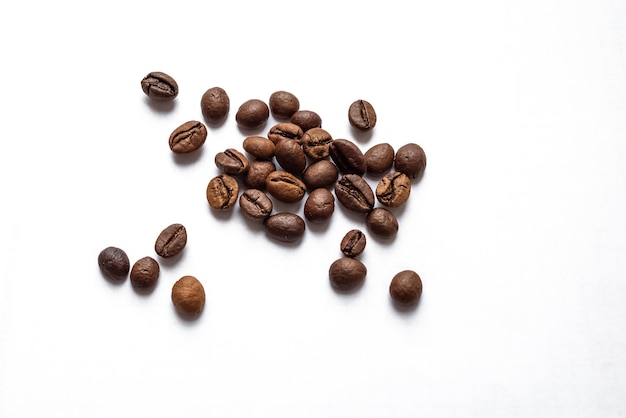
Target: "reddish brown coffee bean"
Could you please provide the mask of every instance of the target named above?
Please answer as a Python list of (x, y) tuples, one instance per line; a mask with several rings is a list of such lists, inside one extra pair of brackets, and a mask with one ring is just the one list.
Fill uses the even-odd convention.
[(230, 107), (230, 100), (225, 90), (219, 87), (214, 87), (207, 90), (202, 96), (200, 105), (202, 114), (207, 123), (212, 124), (217, 124), (222, 122), (228, 115)]
[(306, 219), (312, 222), (323, 222), (328, 220), (332, 216), (335, 207), (333, 194), (327, 188), (319, 188), (310, 192), (305, 202), (304, 209), (304, 214)]
[(243, 192), (239, 199), (239, 205), (242, 213), (250, 219), (257, 220), (263, 220), (270, 216), (273, 209), (273, 203), (269, 197), (259, 189), (248, 189)]
[(207, 130), (205, 125), (198, 121), (193, 120), (184, 123), (175, 129), (171, 134), (169, 138), (169, 146), (172, 151), (179, 154), (189, 153), (197, 150), (204, 144), (207, 137)]
[(239, 186), (237, 180), (229, 175), (220, 174), (209, 181), (206, 191), (206, 197), (209, 204), (213, 209), (224, 210), (232, 208), (238, 200)]
[(363, 263), (355, 258), (347, 257), (342, 257), (332, 263), (329, 269), (329, 276), (331, 284), (335, 289), (343, 291), (349, 291), (357, 289), (363, 284), (367, 274), (367, 268)]
[(276, 170), (276, 166), (273, 161), (262, 161), (256, 160), (250, 162), (248, 170), (244, 177), (244, 181), (245, 185), (249, 188), (260, 189), (264, 189), (267, 187), (265, 185), (268, 175)]
[(198, 316), (203, 310), (205, 305), (206, 299), (204, 288), (200, 281), (193, 276), (183, 276), (173, 285), (171, 293), (171, 299), (174, 306), (178, 313), (186, 317), (192, 318)]
[(293, 140), (300, 144), (301, 139), (305, 132), (298, 125), (288, 122), (283, 122), (275, 125), (269, 130), (268, 134), (268, 138), (275, 144), (277, 144), (284, 139)]
[(321, 128), (322, 126), (322, 120), (320, 116), (316, 112), (308, 110), (299, 110), (293, 114), (290, 121), (292, 123), (297, 125), (305, 132), (310, 129), (318, 127)]
[(313, 190), (319, 188), (328, 188), (334, 186), (339, 176), (339, 172), (335, 164), (328, 160), (321, 160), (313, 163), (307, 167), (303, 173), (302, 178), (308, 189)]
[(275, 153), (275, 145), (272, 141), (267, 138), (260, 136), (251, 136), (245, 138), (243, 142), (243, 149), (250, 154), (256, 158), (260, 160), (269, 160), (273, 158)]
[(394, 162), (395, 152), (392, 146), (387, 143), (382, 143), (373, 146), (366, 151), (364, 155), (367, 163), (367, 174), (377, 175), (382, 174), (390, 170)]
[(214, 160), (216, 165), (223, 173), (235, 176), (245, 174), (249, 168), (249, 162), (245, 155), (237, 150), (232, 148), (229, 148), (222, 152), (217, 153)]
[(173, 100), (177, 97), (179, 90), (178, 85), (174, 78), (163, 72), (151, 72), (142, 79), (141, 86), (144, 93), (153, 100), (162, 101), (169, 101)]
[(267, 176), (265, 186), (267, 191), (278, 200), (285, 203), (294, 203), (302, 200), (306, 192), (306, 185), (296, 176), (284, 170), (278, 170), (271, 173)]
[(375, 203), (374, 193), (369, 185), (362, 177), (355, 174), (346, 174), (337, 181), (335, 187), (335, 194), (339, 202), (347, 209), (360, 213), (367, 213), (371, 211)]
[(369, 230), (376, 235), (382, 238), (389, 239), (393, 238), (397, 234), (399, 227), (397, 219), (393, 213), (386, 209), (379, 207), (380, 208), (375, 208), (366, 215), (366, 224)]
[(298, 98), (292, 93), (284, 91), (277, 91), (272, 93), (269, 100), (269, 107), (273, 116), (278, 119), (287, 119), (291, 118), (293, 114), (299, 110), (300, 104)]
[(98, 264), (101, 271), (105, 277), (114, 282), (120, 282), (126, 279), (130, 270), (130, 262), (126, 253), (121, 249), (116, 247), (110, 246), (101, 251), (98, 256)]
[(185, 248), (187, 241), (187, 232), (185, 227), (182, 224), (176, 223), (165, 228), (157, 237), (154, 248), (156, 253), (163, 258), (169, 258), (177, 255)]
[(130, 272), (130, 279), (134, 288), (141, 290), (147, 290), (153, 288), (156, 284), (158, 280), (160, 271), (160, 267), (157, 261), (151, 257), (144, 257), (135, 262)]
[(411, 270), (405, 270), (396, 274), (393, 278), (390, 284), (389, 291), (391, 297), (394, 302), (403, 305), (413, 305), (417, 303), (421, 297), (423, 285), (420, 276), (415, 272)]
[(414, 143), (409, 143), (399, 148), (396, 153), (394, 162), (396, 171), (402, 172), (412, 179), (420, 178), (426, 167), (427, 159), (424, 151), (421, 146)]
[(411, 190), (411, 182), (408, 176), (400, 172), (391, 172), (384, 176), (379, 182), (376, 188), (376, 196), (378, 201), (385, 206), (390, 207), (398, 207), (406, 203), (409, 198)]
[(296, 175), (300, 175), (306, 167), (307, 160), (303, 150), (299, 143), (293, 140), (282, 140), (275, 145), (275, 158), (279, 165), (286, 171)]
[(350, 124), (354, 127), (363, 130), (367, 130), (372, 128), (376, 125), (377, 117), (373, 107), (370, 103), (364, 100), (358, 100), (353, 102), (349, 108), (348, 116)]
[(340, 249), (343, 254), (348, 257), (356, 257), (363, 253), (366, 246), (366, 237), (364, 233), (358, 229), (353, 229), (346, 233), (341, 241), (340, 245)]
[(261, 100), (256, 99), (252, 99), (243, 103), (239, 108), (236, 114), (236, 121), (239, 126), (244, 129), (256, 129), (261, 127), (266, 123), (269, 118), (269, 108), (266, 103)]
[(312, 128), (305, 132), (300, 142), (305, 155), (313, 160), (320, 160), (328, 157), (331, 144), (333, 140), (332, 136), (325, 130), (321, 128)]
[(267, 235), (281, 242), (295, 242), (302, 238), (305, 232), (306, 228), (305, 222), (301, 217), (293, 213), (283, 212), (272, 215), (265, 219), (264, 225)]

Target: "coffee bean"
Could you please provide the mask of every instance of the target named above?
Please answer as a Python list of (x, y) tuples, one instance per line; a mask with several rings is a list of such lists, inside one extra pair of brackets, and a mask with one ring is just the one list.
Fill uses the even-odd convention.
[(397, 219), (393, 213), (386, 209), (379, 207), (380, 208), (375, 208), (366, 215), (366, 224), (369, 230), (376, 235), (382, 238), (389, 239), (393, 238), (397, 234), (399, 226)]
[(271, 237), (282, 242), (294, 242), (301, 238), (304, 235), (306, 227), (304, 220), (296, 214), (287, 212), (283, 212), (274, 214), (265, 219), (264, 224), (266, 233)]
[(299, 143), (293, 140), (282, 140), (275, 145), (275, 158), (279, 165), (286, 171), (296, 175), (300, 175), (306, 167), (307, 160), (303, 150)]
[(331, 135), (325, 130), (321, 128), (311, 128), (305, 132), (300, 142), (305, 155), (314, 160), (320, 160), (328, 157), (330, 146), (333, 140)]
[(333, 194), (327, 188), (319, 188), (310, 192), (305, 202), (304, 209), (304, 214), (306, 219), (312, 222), (322, 222), (328, 220), (332, 215), (335, 207)]
[(186, 317), (196, 317), (202, 312), (205, 305), (206, 296), (203, 286), (199, 280), (193, 276), (183, 276), (173, 284), (171, 295), (171, 299), (174, 306), (178, 313)]
[(116, 247), (110, 246), (101, 251), (98, 256), (98, 264), (101, 271), (105, 277), (114, 282), (120, 282), (125, 280), (130, 270), (130, 262), (126, 253), (121, 249)]
[(268, 138), (275, 144), (277, 144), (284, 139), (296, 140), (299, 144), (304, 133), (302, 129), (298, 125), (291, 123), (287, 122), (283, 122), (275, 125), (269, 130), (268, 134)]
[(207, 123), (212, 124), (217, 124), (222, 122), (228, 114), (230, 109), (230, 100), (225, 90), (219, 87), (214, 87), (207, 90), (202, 96), (200, 105), (202, 114)]
[(257, 189), (265, 189), (266, 180), (268, 175), (276, 170), (276, 166), (273, 161), (262, 161), (254, 160), (249, 163), (249, 168), (247, 172), (244, 177), (244, 182), (247, 187)]
[(251, 136), (245, 138), (243, 142), (243, 149), (250, 154), (256, 158), (260, 160), (269, 160), (273, 158), (275, 153), (275, 145), (272, 141), (267, 138), (260, 136)]
[(232, 148), (229, 148), (222, 152), (217, 153), (214, 160), (217, 167), (224, 173), (230, 175), (238, 175), (245, 174), (249, 168), (249, 162), (245, 155), (237, 150)]
[(339, 179), (335, 185), (335, 194), (340, 203), (345, 207), (350, 210), (361, 213), (367, 213), (371, 211), (375, 203), (374, 193), (369, 185), (361, 176), (354, 174), (346, 174)]
[(230, 209), (236, 202), (238, 197), (239, 187), (237, 180), (229, 175), (222, 174), (211, 179), (207, 187), (206, 192), (207, 201), (212, 208), (221, 210)]
[(338, 178), (338, 170), (335, 164), (328, 160), (321, 160), (313, 163), (308, 166), (303, 173), (302, 178), (308, 189), (313, 190), (319, 188), (326, 188), (334, 186)]
[(236, 121), (239, 126), (244, 129), (256, 129), (261, 127), (265, 124), (269, 117), (269, 109), (266, 103), (261, 100), (256, 99), (252, 99), (243, 103), (239, 108), (236, 114)]
[(330, 144), (329, 153), (333, 161), (341, 172), (345, 174), (357, 174), (361, 176), (365, 174), (367, 167), (367, 162), (362, 152), (356, 144), (346, 139), (336, 139)]
[(358, 100), (353, 102), (349, 108), (348, 116), (350, 124), (354, 127), (363, 130), (367, 130), (375, 127), (377, 119), (376, 113), (372, 105), (368, 102), (364, 100)]
[(394, 302), (403, 305), (415, 305), (419, 300), (422, 293), (422, 282), (420, 276), (415, 272), (411, 270), (405, 270), (396, 274), (393, 278), (390, 284), (389, 291), (391, 297)]
[(306, 191), (306, 185), (296, 176), (286, 171), (278, 170), (271, 173), (267, 176), (265, 185), (268, 192), (274, 197), (280, 201), (286, 203), (294, 203), (303, 199)]
[(418, 145), (414, 143), (409, 143), (399, 148), (396, 153), (395, 158), (395, 170), (405, 174), (409, 177), (413, 179), (419, 178), (423, 173), (426, 167), (427, 159), (424, 150)]
[(318, 127), (321, 128), (322, 126), (322, 120), (320, 116), (316, 112), (308, 110), (299, 110), (293, 114), (290, 120), (292, 123), (297, 125), (305, 132), (310, 129)]
[(130, 272), (130, 280), (134, 288), (141, 290), (147, 290), (153, 288), (156, 284), (158, 280), (160, 271), (160, 267), (157, 261), (151, 257), (144, 257), (135, 262)]
[(175, 223), (165, 228), (158, 236), (155, 243), (155, 251), (160, 257), (167, 258), (175, 256), (181, 252), (185, 248), (187, 241), (187, 235), (186, 228), (181, 224)]
[(269, 197), (259, 189), (246, 189), (241, 195), (239, 199), (239, 205), (242, 213), (247, 217), (254, 220), (263, 220), (270, 216), (273, 209), (273, 203)]
[(141, 86), (144, 93), (153, 100), (162, 101), (169, 101), (173, 100), (177, 97), (179, 90), (177, 82), (170, 76), (162, 72), (151, 72), (142, 79)]
[(269, 107), (273, 116), (278, 119), (287, 119), (291, 118), (293, 114), (299, 110), (300, 104), (298, 98), (292, 93), (284, 91), (277, 91), (272, 93), (269, 100)]
[(389, 143), (380, 143), (369, 148), (364, 154), (367, 165), (367, 174), (378, 175), (387, 172), (393, 166), (394, 160), (394, 149)]
[(408, 176), (400, 172), (391, 172), (384, 176), (379, 182), (376, 188), (376, 196), (378, 201), (385, 206), (392, 207), (398, 207), (406, 203), (410, 195), (411, 189), (411, 182)]
[(341, 241), (340, 246), (341, 251), (345, 256), (350, 257), (356, 257), (363, 253), (366, 246), (366, 235), (361, 231), (357, 229), (353, 229), (346, 233)]
[(175, 129), (171, 134), (169, 138), (169, 147), (174, 153), (183, 154), (192, 152), (197, 150), (205, 143), (207, 136), (207, 130), (205, 125), (198, 121), (193, 120), (184, 123)]
[(367, 274), (367, 268), (362, 262), (354, 258), (348, 257), (342, 257), (332, 263), (329, 269), (329, 276), (331, 284), (336, 290), (345, 291), (355, 290), (363, 284)]

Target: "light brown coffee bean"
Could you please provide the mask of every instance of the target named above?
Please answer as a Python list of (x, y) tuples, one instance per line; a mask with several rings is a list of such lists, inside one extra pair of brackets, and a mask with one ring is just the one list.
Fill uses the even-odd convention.
[(223, 173), (235, 176), (245, 174), (249, 168), (249, 162), (246, 156), (238, 150), (230, 148), (222, 152), (217, 153), (214, 160), (216, 165)]
[(347, 257), (342, 257), (332, 263), (329, 269), (329, 276), (331, 284), (335, 289), (342, 291), (349, 291), (357, 289), (363, 284), (367, 274), (367, 268), (362, 262), (355, 258)]
[(274, 117), (278, 119), (289, 119), (295, 112), (299, 110), (300, 104), (298, 98), (292, 93), (285, 91), (277, 91), (272, 93), (269, 100), (269, 108)]
[(187, 232), (185, 227), (182, 224), (176, 223), (165, 228), (157, 237), (154, 248), (156, 253), (163, 258), (169, 258), (177, 255), (185, 248), (187, 241)]
[(278, 170), (271, 173), (267, 176), (265, 185), (268, 192), (279, 201), (286, 203), (294, 203), (302, 200), (306, 192), (306, 185), (296, 176), (284, 170)]
[(390, 207), (398, 207), (406, 203), (409, 198), (411, 190), (411, 182), (408, 176), (400, 172), (392, 172), (384, 176), (379, 182), (376, 188), (376, 196), (378, 201), (385, 206)]
[(268, 175), (272, 172), (276, 171), (276, 166), (272, 160), (264, 161), (254, 160), (249, 163), (249, 168), (247, 172), (244, 177), (244, 181), (245, 185), (249, 188), (260, 189), (266, 189), (265, 183)]
[(421, 177), (426, 167), (427, 161), (425, 153), (420, 145), (413, 143), (409, 143), (399, 148), (396, 153), (394, 162), (396, 171), (402, 172), (412, 179), (416, 179)]
[(130, 272), (130, 280), (133, 287), (139, 290), (148, 290), (153, 288), (156, 284), (158, 280), (160, 271), (160, 267), (157, 261), (151, 257), (144, 257), (135, 262)]
[(260, 136), (251, 136), (245, 138), (243, 142), (243, 149), (254, 157), (260, 160), (269, 160), (274, 157), (275, 149), (275, 145), (272, 141), (267, 138)]
[(297, 125), (305, 132), (310, 129), (317, 127), (322, 128), (322, 120), (319, 114), (313, 111), (307, 110), (299, 110), (293, 114), (290, 120), (292, 123)]
[(287, 122), (283, 122), (275, 125), (269, 130), (268, 134), (268, 138), (275, 144), (277, 144), (284, 139), (293, 140), (299, 144), (304, 133), (301, 127), (292, 123)]
[(398, 231), (399, 227), (397, 219), (394, 214), (387, 209), (379, 207), (369, 212), (366, 217), (366, 225), (370, 231), (381, 238), (390, 239), (395, 237)]
[(269, 197), (259, 189), (246, 189), (241, 195), (239, 199), (239, 205), (242, 213), (250, 219), (257, 220), (263, 220), (270, 216), (273, 209), (273, 203)]
[(396, 274), (390, 283), (389, 290), (390, 295), (393, 301), (401, 305), (413, 305), (417, 303), (421, 297), (423, 286), (420, 276), (414, 271), (410, 270), (405, 270)]
[(357, 229), (353, 229), (346, 233), (341, 241), (340, 245), (340, 249), (343, 254), (348, 257), (356, 257), (363, 253), (366, 246), (366, 236), (361, 230)]
[(364, 154), (367, 164), (367, 174), (378, 175), (387, 172), (393, 166), (395, 153), (394, 149), (389, 143), (380, 143), (369, 148)]
[(243, 103), (239, 108), (236, 114), (236, 121), (240, 128), (247, 129), (254, 129), (261, 128), (267, 121), (269, 117), (269, 108), (266, 103), (258, 99), (252, 99)]
[(334, 186), (339, 176), (339, 172), (335, 164), (328, 160), (321, 160), (313, 163), (308, 166), (303, 173), (302, 178), (308, 189), (313, 190), (319, 188), (328, 188)]
[(304, 220), (299, 216), (297, 214), (285, 212), (281, 212), (270, 216), (264, 220), (264, 225), (267, 235), (279, 241), (289, 243), (297, 241), (304, 235), (306, 228)]
[(222, 174), (211, 179), (207, 186), (206, 193), (207, 200), (210, 206), (214, 209), (224, 210), (232, 208), (238, 200), (239, 186), (237, 180), (229, 175)]
[(306, 219), (312, 222), (323, 222), (328, 220), (332, 216), (335, 207), (333, 194), (327, 188), (319, 188), (310, 192), (305, 202), (304, 209), (304, 214)]
[(195, 276), (183, 276), (177, 281), (173, 285), (171, 293), (171, 300), (177, 312), (185, 317), (193, 318), (199, 315), (203, 310), (205, 305), (206, 297), (204, 288), (200, 281)]
[(333, 140), (332, 136), (325, 130), (321, 128), (312, 128), (305, 132), (300, 142), (305, 155), (313, 160), (320, 160), (328, 157), (331, 144)]
[(183, 154), (192, 152), (197, 150), (204, 144), (207, 137), (207, 130), (205, 125), (198, 121), (193, 120), (184, 123), (175, 129), (171, 134), (169, 138), (169, 147), (174, 153)]
[(378, 119), (376, 113), (372, 105), (368, 101), (362, 100), (354, 101), (349, 108), (348, 116), (350, 124), (354, 127), (363, 130), (373, 129)]

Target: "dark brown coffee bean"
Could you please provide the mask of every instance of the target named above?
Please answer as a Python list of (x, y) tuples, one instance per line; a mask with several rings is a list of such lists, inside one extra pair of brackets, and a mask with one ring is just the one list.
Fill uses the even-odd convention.
[(282, 242), (293, 242), (299, 240), (304, 235), (306, 227), (304, 220), (296, 214), (285, 212), (272, 215), (265, 219), (264, 224), (266, 233), (271, 237)]
[(193, 276), (184, 276), (174, 283), (171, 294), (171, 299), (174, 306), (178, 313), (186, 317), (196, 317), (202, 312), (205, 305), (206, 297), (203, 285), (201, 283), (198, 279)]
[(376, 188), (376, 196), (378, 201), (385, 206), (392, 207), (398, 207), (406, 203), (410, 195), (411, 189), (411, 182), (408, 176), (400, 172), (391, 172), (384, 176), (379, 182)]
[(187, 241), (187, 232), (185, 227), (181, 224), (176, 223), (165, 228), (158, 236), (155, 243), (155, 251), (160, 257), (167, 258), (175, 256), (181, 252), (185, 248)]
[(304, 214), (306, 219), (312, 222), (323, 222), (328, 220), (333, 214), (335, 206), (334, 201), (335, 199), (332, 193), (326, 188), (321, 188), (311, 191), (305, 202), (304, 209)]
[(269, 108), (266, 103), (261, 100), (256, 99), (252, 99), (243, 103), (239, 108), (236, 114), (236, 121), (239, 126), (244, 129), (256, 129), (261, 127), (265, 124), (269, 117)]
[(299, 143), (300, 143), (302, 137), (305, 132), (297, 125), (292, 123), (286, 122), (275, 124), (269, 131), (268, 134), (268, 138), (275, 144), (277, 144), (284, 139), (294, 140)]
[(313, 163), (307, 167), (303, 173), (302, 178), (308, 189), (313, 190), (319, 188), (328, 188), (334, 186), (338, 178), (339, 174), (338, 170), (335, 164), (328, 160), (321, 160)]
[(160, 267), (157, 261), (151, 257), (144, 257), (135, 262), (130, 272), (130, 279), (134, 288), (142, 290), (152, 289), (156, 284), (158, 280), (160, 271)]
[(260, 161), (256, 160), (249, 163), (249, 168), (247, 172), (244, 177), (244, 182), (247, 187), (257, 189), (265, 189), (265, 185), (267, 177), (270, 173), (276, 171), (276, 166), (273, 161)]
[(239, 190), (239, 186), (236, 179), (226, 174), (222, 174), (211, 179), (207, 186), (206, 193), (207, 200), (211, 208), (223, 210), (230, 209), (237, 201)]
[(212, 124), (217, 124), (222, 122), (228, 115), (230, 108), (230, 100), (225, 90), (219, 87), (214, 87), (207, 90), (202, 96), (200, 105), (202, 114), (207, 123)]
[(310, 129), (318, 127), (321, 128), (322, 126), (322, 120), (320, 116), (316, 112), (308, 110), (299, 110), (293, 114), (290, 120), (292, 123), (297, 125), (305, 132)]
[(263, 220), (270, 216), (273, 209), (273, 203), (269, 197), (259, 189), (246, 189), (241, 195), (239, 199), (239, 205), (242, 213), (247, 217), (254, 220)]
[(378, 207), (374, 209), (366, 215), (366, 224), (369, 230), (376, 235), (382, 238), (389, 239), (393, 238), (397, 234), (399, 226), (397, 219), (393, 213), (386, 209)]
[(275, 145), (275, 158), (279, 165), (286, 171), (296, 175), (300, 175), (306, 167), (307, 160), (303, 150), (299, 143), (293, 140), (282, 140)]
[(272, 141), (267, 138), (260, 136), (251, 136), (245, 138), (243, 142), (243, 149), (250, 154), (256, 158), (260, 160), (269, 160), (274, 157), (275, 149), (275, 145)]
[(269, 107), (273, 116), (278, 119), (287, 119), (291, 118), (293, 114), (299, 110), (300, 104), (298, 98), (292, 93), (284, 91), (277, 91), (272, 93), (269, 100)]
[(245, 174), (249, 168), (249, 162), (245, 155), (237, 150), (232, 148), (229, 148), (222, 152), (217, 153), (214, 160), (217, 167), (224, 173), (230, 175), (238, 175)]
[(345, 256), (350, 257), (356, 257), (363, 253), (366, 246), (366, 235), (361, 231), (357, 229), (353, 229), (346, 233), (341, 241), (340, 246), (341, 251)]
[(329, 152), (333, 161), (341, 172), (345, 174), (356, 174), (361, 176), (365, 174), (367, 167), (367, 162), (361, 150), (354, 142), (344, 139), (335, 139), (330, 145)]
[(367, 268), (362, 262), (354, 258), (348, 257), (342, 257), (332, 263), (329, 269), (329, 276), (331, 284), (335, 289), (343, 291), (349, 291), (357, 289), (363, 284), (367, 274)]
[(179, 90), (177, 82), (170, 76), (162, 72), (151, 72), (142, 79), (141, 86), (144, 93), (153, 100), (162, 101), (169, 101), (173, 100), (177, 97)]
[(367, 213), (371, 211), (375, 203), (374, 193), (369, 185), (361, 176), (354, 174), (346, 174), (339, 179), (335, 185), (335, 194), (340, 203), (345, 207), (350, 210), (361, 213)]
[(306, 185), (296, 176), (286, 171), (278, 170), (271, 173), (267, 176), (265, 185), (268, 192), (279, 201), (286, 203), (294, 203), (302, 200), (306, 191)]
[(394, 160), (394, 149), (389, 143), (383, 143), (372, 146), (364, 154), (367, 165), (367, 174), (378, 175), (387, 172), (393, 166)]
[(348, 116), (350, 124), (354, 127), (363, 130), (367, 130), (375, 127), (377, 120), (376, 112), (371, 104), (364, 100), (358, 100), (353, 102), (349, 108)]
[(395, 158), (395, 170), (405, 174), (412, 179), (420, 178), (426, 167), (427, 159), (424, 150), (418, 145), (414, 143), (409, 143), (399, 148), (396, 153)]
[(193, 152), (201, 147), (205, 143), (207, 136), (207, 130), (205, 125), (198, 121), (193, 120), (184, 123), (175, 129), (171, 134), (169, 138), (169, 148), (175, 153), (181, 154)]
[(300, 142), (305, 155), (314, 160), (320, 160), (328, 157), (330, 146), (333, 140), (331, 135), (325, 130), (321, 128), (312, 128), (305, 132)]
[(101, 271), (105, 277), (114, 282), (120, 282), (126, 279), (130, 270), (130, 262), (126, 253), (121, 249), (116, 247), (110, 246), (101, 251), (98, 256), (98, 264)]
[(391, 297), (393, 301), (401, 305), (415, 305), (419, 300), (422, 293), (422, 282), (420, 276), (415, 272), (411, 270), (405, 270), (396, 274), (393, 278), (390, 284), (389, 291)]

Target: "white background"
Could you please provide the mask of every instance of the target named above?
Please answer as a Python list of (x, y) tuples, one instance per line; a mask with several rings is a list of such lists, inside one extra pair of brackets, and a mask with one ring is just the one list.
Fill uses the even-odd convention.
[[(68, 2), (4, 2), (0, 8), (1, 237), (0, 242), (0, 417), (30, 417), (609, 417), (626, 417), (626, 5), (619, 0), (400, 1), (313, 2)], [(362, 260), (369, 269), (364, 287), (350, 295), (337, 294), (328, 284), (328, 267), (338, 256), (342, 234), (364, 223), (338, 206), (329, 224), (310, 228), (298, 246), (284, 246), (268, 239), (261, 228), (243, 219), (237, 209), (225, 214), (210, 210), (204, 196), (206, 185), (217, 172), (212, 157), (227, 147), (240, 148), (246, 134), (237, 128), (234, 117), (238, 105), (251, 98), (266, 100), (277, 89), (297, 94), (302, 108), (317, 111), (333, 137), (355, 140), (363, 150), (385, 141), (397, 148), (411, 141), (423, 146), (429, 161), (423, 181), (414, 184), (409, 204), (397, 211), (401, 229), (393, 243), (370, 238)], [(124, 248), (132, 261), (153, 253), (154, 239), (164, 227), (177, 221), (186, 225), (190, 239), (182, 257), (163, 262), (158, 286), (149, 296), (136, 293), (128, 281), (116, 286), (103, 279), (96, 262), (99, 251), (110, 244)], [(176, 158), (166, 145), (170, 132), (184, 121), (201, 118), (199, 103), (203, 91), (218, 85), (230, 94), (231, 111), (224, 125), (211, 129), (203, 149), (194, 156)], [(196, 322), (181, 321), (170, 302), (171, 284), (186, 273), (200, 278), (207, 292), (206, 310)], [(389, 302), (388, 287), (393, 274), (408, 267), (421, 274), (425, 290), (417, 310), (399, 311)], [(172, 108), (153, 106), (140, 89), (140, 81), (149, 71), (163, 71), (177, 78), (181, 91)], [(378, 114), (378, 123), (370, 136), (356, 135), (347, 122), (347, 106), (356, 99), (370, 100)], [(276, 123), (270, 119), (260, 135)]]

